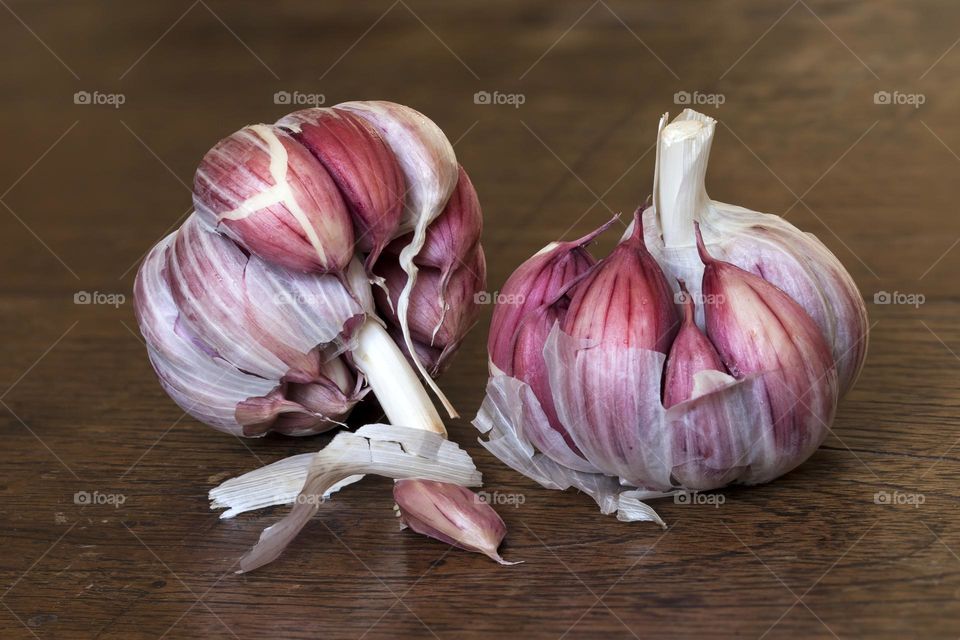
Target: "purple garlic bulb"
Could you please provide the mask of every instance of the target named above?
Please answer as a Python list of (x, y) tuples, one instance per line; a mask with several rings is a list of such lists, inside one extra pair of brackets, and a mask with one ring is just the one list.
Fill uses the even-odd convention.
[(473, 424), (487, 437), (481, 443), (506, 464), (549, 489), (576, 488), (594, 498), (604, 513), (616, 513), (619, 519), (663, 521), (641, 501), (678, 492), (716, 489), (732, 483), (759, 484), (789, 472), (811, 457), (827, 435), (841, 396), (852, 386), (865, 355), (868, 330), (863, 303), (849, 274), (822, 244), (780, 219), (708, 200), (702, 183), (713, 132), (712, 120), (688, 110), (670, 126), (661, 125), (653, 207), (637, 214), (612, 254), (595, 263), (580, 243), (558, 244), (524, 262), (508, 280), (495, 309), (488, 344), (491, 368), (486, 397)]

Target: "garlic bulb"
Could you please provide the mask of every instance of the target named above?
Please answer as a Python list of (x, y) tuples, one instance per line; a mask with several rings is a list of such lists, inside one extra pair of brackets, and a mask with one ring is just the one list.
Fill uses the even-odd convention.
[(595, 499), (604, 513), (616, 513), (620, 519), (662, 521), (640, 501), (681, 491), (716, 489), (731, 483), (755, 484), (770, 481), (804, 462), (825, 439), (839, 399), (853, 384), (865, 357), (868, 330), (864, 305), (849, 274), (818, 240), (777, 217), (709, 201), (703, 181), (715, 121), (688, 110), (669, 126), (661, 121), (653, 206), (639, 211), (615, 250), (597, 263), (585, 248), (609, 223), (579, 241), (549, 245), (518, 268), (505, 285), (491, 323), (488, 392), (474, 423), (488, 438), (481, 443), (505, 463), (550, 489), (579, 488)]
[[(205, 156), (196, 172), (194, 200), (196, 211), (179, 229), (155, 246), (139, 270), (135, 287), (137, 315), (151, 361), (165, 390), (185, 412), (216, 428), (242, 437), (262, 436), (272, 430), (291, 435), (307, 435), (341, 426), (356, 403), (372, 390), (395, 428), (365, 426), (366, 440), (337, 436), (335, 449), (302, 463), (281, 465), (288, 481), (292, 472), (301, 484), (293, 510), (280, 526), (268, 529), (242, 567), (247, 571), (275, 558), (333, 488), (369, 472), (398, 479), (397, 493), (407, 495), (402, 483), (416, 478), (436, 481), (415, 491), (421, 499), (463, 509), (467, 538), (487, 541), (483, 548), (466, 546), (493, 556), (505, 530), (491, 506), (467, 499), (474, 494), (442, 483), (479, 484), (479, 475), (466, 453), (445, 441), (446, 429), (410, 363), (418, 367), (446, 407), (450, 405), (428, 375), (423, 359), (436, 374), (454, 353), (476, 316), (475, 294), (485, 288), (486, 268), (480, 243), (481, 211), (474, 189), (439, 127), (411, 108), (386, 102), (353, 102), (326, 109), (311, 109), (290, 114), (274, 125), (251, 125), (218, 142)], [(254, 482), (228, 494), (233, 513), (266, 505)], [(382, 286), (379, 297), (387, 322), (378, 315), (372, 284)], [(272, 465), (257, 478), (270, 478), (278, 468)]]

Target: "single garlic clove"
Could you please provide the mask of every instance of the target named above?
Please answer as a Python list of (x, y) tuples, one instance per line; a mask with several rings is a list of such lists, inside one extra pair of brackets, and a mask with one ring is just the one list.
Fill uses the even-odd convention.
[(771, 427), (758, 446), (766, 447), (770, 454), (764, 469), (753, 469), (752, 482), (765, 482), (785, 473), (807, 459), (826, 437), (836, 409), (838, 394), (837, 370), (830, 350), (819, 328), (807, 312), (786, 293), (763, 279), (729, 263), (712, 258), (707, 251), (697, 226), (698, 251), (704, 263), (702, 290), (705, 297), (705, 315), (707, 334), (730, 373), (738, 379), (754, 375), (761, 377), (763, 390), (756, 403), (768, 410)]
[(635, 215), (634, 233), (619, 243), (611, 254), (602, 260), (570, 291), (571, 301), (561, 328), (574, 338), (618, 345), (621, 349), (640, 348), (667, 353), (679, 326), (671, 288), (661, 268), (645, 248), (638, 211)]
[[(573, 351), (563, 372), (548, 363), (547, 369), (561, 422), (586, 460), (605, 473), (618, 476), (636, 485), (653, 487), (649, 457), (656, 454), (639, 446), (654, 428), (662, 407), (644, 397), (648, 389), (656, 385), (658, 401), (663, 357), (668, 350), (679, 324), (671, 290), (662, 270), (645, 248), (640, 233), (635, 231), (572, 287), (570, 305), (559, 328), (564, 334), (553, 347)], [(659, 360), (656, 378), (652, 380), (650, 363), (654, 359)]]
[(367, 121), (347, 110), (327, 108), (313, 108), (294, 112), (278, 120), (277, 125), (290, 133), (320, 161), (338, 187), (347, 205), (354, 223), (357, 248), (367, 254), (366, 265), (369, 271), (386, 244), (397, 235), (403, 208), (405, 185), (401, 169), (393, 153), (381, 136)]
[(613, 223), (613, 219), (580, 239), (569, 242), (557, 242), (549, 244), (518, 267), (508, 279), (498, 293), (492, 316), (488, 342), (488, 352), (492, 365), (508, 375), (512, 373), (517, 334), (523, 320), (544, 304), (551, 303), (597, 262), (585, 248)]
[(503, 560), (497, 550), (506, 534), (506, 526), (493, 508), (472, 491), (458, 485), (427, 480), (408, 479), (397, 481), (394, 486), (394, 496), (402, 523), (418, 533), (469, 551), (482, 553), (502, 564), (512, 564)]
[[(451, 274), (459, 267), (464, 256), (471, 255), (475, 247), (479, 243), (482, 230), (482, 214), (478, 197), (472, 183), (461, 165), (457, 186), (440, 215), (427, 227), (425, 243), (415, 259), (416, 265), (434, 267), (441, 270), (443, 290)], [(412, 235), (408, 234), (393, 241), (387, 250), (396, 255), (412, 241)]]
[(322, 164), (287, 132), (273, 125), (258, 124), (246, 127), (220, 141), (205, 155), (196, 172), (194, 184), (194, 203), (197, 213), (209, 228), (220, 231), (263, 259), (299, 271), (340, 272), (353, 256), (354, 236), (350, 215), (337, 187)]
[[(482, 292), (486, 282), (486, 265), (482, 248), (477, 244), (471, 254), (465, 257), (449, 278), (445, 292), (443, 288), (443, 273), (438, 269), (431, 267), (422, 268), (410, 297), (409, 316), (411, 335), (417, 342), (436, 348), (456, 347), (476, 320), (479, 310), (477, 295)], [(385, 254), (375, 267), (375, 274), (384, 279), (386, 291), (376, 287), (374, 294), (381, 314), (393, 324), (400, 324), (395, 311), (399, 297), (406, 282), (406, 275), (395, 257)]]
[(707, 337), (695, 323), (695, 303), (682, 280), (679, 282), (684, 313), (682, 324), (670, 349), (665, 370), (664, 397), (663, 404), (666, 409), (692, 398), (694, 391), (696, 374), (702, 371), (726, 371), (718, 353)]

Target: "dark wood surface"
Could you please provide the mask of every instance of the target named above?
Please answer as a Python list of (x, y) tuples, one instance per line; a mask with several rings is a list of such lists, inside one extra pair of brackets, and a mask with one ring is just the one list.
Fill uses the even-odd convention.
[[(0, 284), (2, 472), (0, 479), (0, 638), (399, 638), (857, 637), (936, 638), (960, 634), (960, 466), (957, 183), (960, 172), (959, 8), (952, 2), (480, 2), (400, 0), (396, 2), (8, 2), (0, 10), (3, 56), (0, 142)], [(446, 130), (482, 196), (492, 291), (521, 261), (549, 241), (585, 232), (616, 211), (631, 211), (650, 191), (656, 121), (682, 91), (724, 95), (724, 105), (703, 109), (720, 119), (707, 186), (714, 198), (780, 214), (820, 237), (846, 263), (868, 301), (873, 330), (867, 368), (839, 411), (831, 437), (805, 466), (768, 486), (726, 490), (722, 507), (658, 504), (669, 530), (602, 517), (586, 497), (543, 490), (486, 455), (469, 423), (483, 396), (488, 308), (442, 383), (466, 418), (449, 423), (451, 436), (472, 452), (491, 491), (521, 493), (525, 504), (500, 510), (509, 528), (505, 556), (526, 563), (508, 568), (397, 529), (387, 480), (368, 479), (328, 504), (279, 561), (248, 576), (232, 574), (238, 558), (284, 508), (222, 522), (207, 507), (206, 490), (224, 478), (323, 444), (323, 438), (238, 441), (187, 419), (159, 388), (136, 329), (130, 297), (135, 268), (144, 252), (189, 209), (193, 167), (213, 142), (250, 121), (272, 121), (290, 109), (273, 103), (274, 91), (322, 93), (327, 102), (381, 98), (411, 104)], [(520, 108), (474, 104), (476, 91), (524, 94)], [(75, 91), (124, 94), (121, 107), (74, 104)], [(879, 291), (924, 295), (922, 306), (872, 304)], [(73, 304), (79, 291), (126, 295), (120, 306)], [(876, 91), (924, 95), (922, 106), (875, 104)], [(920, 506), (875, 504), (876, 492), (923, 497)], [(123, 504), (78, 505), (80, 491), (122, 496)], [(370, 407), (351, 422), (378, 418)]]

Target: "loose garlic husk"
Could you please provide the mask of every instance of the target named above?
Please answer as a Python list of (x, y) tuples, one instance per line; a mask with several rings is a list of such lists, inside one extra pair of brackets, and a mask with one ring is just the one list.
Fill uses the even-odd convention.
[[(229, 505), (232, 513), (295, 500), (294, 508), (280, 526), (269, 528), (240, 566), (247, 571), (272, 560), (293, 538), (330, 490), (369, 473), (398, 479), (398, 493), (408, 480), (432, 480), (416, 490), (417, 496), (469, 512), (467, 538), (487, 541), (483, 549), (468, 547), (492, 555), (503, 536), (503, 524), (490, 506), (466, 499), (468, 489), (443, 487), (446, 482), (477, 487), (481, 477), (467, 454), (446, 440), (445, 427), (411, 364), (417, 366), (452, 415), (454, 411), (423, 365), (424, 352), (412, 340), (411, 324), (438, 356), (427, 361), (433, 374), (453, 355), (476, 315), (475, 293), (485, 288), (486, 269), (480, 243), (480, 207), (473, 188), (442, 131), (425, 116), (408, 107), (386, 102), (356, 102), (289, 114), (276, 125), (252, 125), (220, 141), (202, 160), (195, 177), (195, 213), (175, 232), (155, 246), (140, 269), (135, 286), (137, 315), (151, 360), (165, 390), (185, 412), (218, 429), (240, 436), (259, 437), (272, 430), (291, 435), (308, 435), (339, 426), (359, 400), (372, 390), (393, 425), (368, 425), (354, 434), (339, 434), (323, 452), (293, 464), (271, 465), (251, 477), (289, 484), (292, 473), (302, 484), (296, 499), (265, 499), (251, 479), (246, 491), (231, 489), (218, 504)], [(378, 315), (371, 284), (391, 289), (389, 325)], [(397, 266), (389, 283), (373, 271)], [(444, 266), (467, 259), (470, 274)], [(422, 250), (425, 275), (417, 282), (417, 263)], [(469, 247), (469, 254), (446, 255), (463, 247)], [(399, 255), (382, 253), (389, 243)]]
[(716, 489), (731, 483), (755, 484), (770, 481), (804, 462), (825, 439), (840, 396), (852, 385), (865, 357), (867, 333), (865, 306), (850, 276), (820, 242), (777, 217), (709, 201), (703, 185), (714, 120), (687, 110), (669, 127), (661, 120), (653, 206), (639, 212), (611, 255), (594, 264), (583, 242), (552, 244), (520, 266), (505, 287), (513, 297), (495, 307), (490, 339), (491, 374), (485, 399), (473, 424), (488, 437), (481, 443), (505, 463), (550, 489), (575, 487), (591, 495), (605, 513), (616, 513), (621, 520), (660, 520), (651, 509), (638, 508), (639, 500), (685, 491)]

